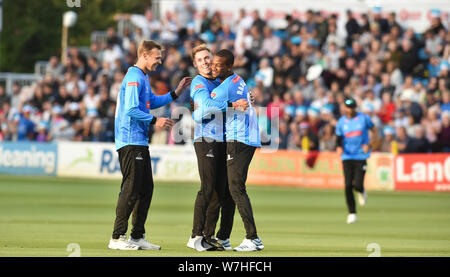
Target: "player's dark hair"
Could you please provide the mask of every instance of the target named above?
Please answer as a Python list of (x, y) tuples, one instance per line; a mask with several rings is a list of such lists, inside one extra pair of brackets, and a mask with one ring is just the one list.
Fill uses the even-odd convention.
[(226, 49), (221, 49), (223, 50), (218, 51), (215, 55), (219, 57), (224, 58), (226, 62), (226, 65), (232, 67), (234, 63), (234, 56), (232, 52)]

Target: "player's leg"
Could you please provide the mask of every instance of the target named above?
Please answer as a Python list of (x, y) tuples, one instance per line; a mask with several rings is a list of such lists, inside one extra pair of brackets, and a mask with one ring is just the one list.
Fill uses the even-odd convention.
[(257, 234), (256, 226), (253, 214), (251, 203), (246, 191), (245, 183), (247, 178), (248, 168), (254, 153), (256, 147), (252, 147), (239, 142), (229, 142), (227, 145), (227, 169), (230, 193), (237, 207), (243, 221), (246, 232), (246, 237), (240, 245), (233, 250), (239, 251), (249, 251), (262, 250), (264, 247)]
[(226, 159), (227, 155), (226, 150), (226, 142), (222, 143), (219, 143), (218, 159), (218, 163), (219, 169), (217, 175), (216, 190), (220, 201), (221, 209), (221, 213), (220, 228), (217, 233), (217, 237), (221, 242), (230, 243), (226, 241), (230, 238), (230, 236), (233, 226), (235, 210), (236, 205), (231, 196), (228, 184), (227, 163)]
[(352, 223), (356, 222), (356, 206), (353, 191), (353, 186), (355, 171), (354, 161), (350, 160), (346, 160), (344, 161), (343, 162), (343, 166), (345, 185), (345, 194), (348, 211), (347, 223)]
[(216, 170), (216, 166), (215, 161), (216, 151), (214, 143), (202, 142), (195, 142), (194, 146), (197, 157), (198, 162), (198, 166), (201, 184), (201, 187), (197, 194), (194, 209), (194, 219), (193, 224), (192, 237), (199, 236), (203, 236), (203, 229), (205, 225), (206, 217), (206, 212), (213, 194)]
[(122, 175), (121, 191), (120, 191), (116, 208), (116, 215), (112, 237), (107, 248), (113, 249), (126, 250), (136, 250), (141, 249), (140, 247), (129, 243), (126, 239), (126, 234), (128, 226), (128, 220), (135, 204), (137, 199), (137, 195), (135, 185), (135, 174), (136, 164), (134, 158), (133, 146), (126, 146), (118, 150), (119, 159)]
[(145, 233), (145, 224), (152, 197), (153, 190), (154, 186), (151, 169), (150, 157), (148, 147), (144, 147), (142, 148), (138, 148), (135, 155), (141, 158), (139, 165), (136, 169), (136, 180), (135, 184), (138, 191), (138, 198), (134, 207), (133, 212), (132, 223), (133, 227), (131, 231), (131, 237), (134, 239), (138, 239), (142, 238)]
[(367, 202), (367, 194), (364, 187), (364, 179), (366, 171), (367, 165), (366, 159), (361, 161), (357, 161), (355, 162), (354, 181), (353, 185), (358, 194), (358, 200), (361, 206), (364, 206)]
[(137, 201), (134, 208), (133, 212), (132, 223), (133, 227), (131, 231), (130, 242), (139, 246), (145, 250), (159, 250), (162, 248), (158, 245), (152, 244), (146, 240), (145, 233), (145, 224), (150, 206), (154, 187), (150, 158), (148, 147), (144, 147), (142, 150), (142, 155), (144, 163), (143, 171), (139, 173), (139, 178), (143, 181), (139, 183), (140, 187)]
[(204, 225), (203, 233), (205, 237), (210, 237), (214, 236), (215, 231), (217, 223), (218, 222), (221, 208), (218, 196), (216, 191), (214, 190), (213, 194), (207, 209), (206, 216), (205, 227)]
[(128, 221), (135, 204), (137, 200), (137, 193), (135, 184), (136, 180), (136, 170), (140, 165), (136, 161), (134, 155), (135, 155), (134, 146), (126, 146), (118, 151), (120, 164), (123, 177), (120, 191), (116, 209), (116, 216), (112, 238), (117, 239), (122, 235), (126, 234), (128, 226)]

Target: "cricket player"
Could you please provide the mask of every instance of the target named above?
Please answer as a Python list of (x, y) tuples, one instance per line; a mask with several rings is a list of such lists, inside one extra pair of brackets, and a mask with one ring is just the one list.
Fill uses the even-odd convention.
[[(164, 106), (177, 98), (191, 83), (191, 78), (187, 77), (181, 80), (175, 91), (156, 97), (151, 90), (148, 72), (153, 71), (162, 63), (162, 46), (155, 41), (143, 40), (138, 47), (138, 60), (136, 64), (129, 68), (123, 80), (118, 94), (115, 118), (115, 145), (118, 153), (121, 170), (123, 176), (116, 209), (116, 216), (113, 233), (107, 248), (121, 250), (161, 250), (160, 246), (152, 244), (145, 239), (145, 230), (144, 226), (151, 201), (154, 187), (148, 145), (149, 139), (148, 135), (150, 124), (166, 129), (170, 129), (174, 123), (170, 118), (157, 118), (150, 114), (149, 110)], [(126, 235), (129, 217), (133, 212), (131, 236), (127, 241)]]
[[(243, 221), (246, 232), (246, 237), (238, 247), (234, 248), (234, 251), (255, 251), (265, 249), (262, 241), (258, 236), (250, 200), (247, 194), (245, 185), (247, 177), (248, 169), (256, 148), (261, 147), (259, 128), (256, 113), (251, 104), (249, 92), (247, 86), (242, 78), (234, 73), (232, 69), (234, 62), (234, 55), (230, 51), (223, 49), (214, 55), (212, 65), (212, 72), (213, 78), (219, 78), (224, 81), (210, 93), (213, 100), (229, 103), (242, 99), (246, 99), (249, 105), (248, 109), (237, 108), (227, 109), (225, 127), (225, 132), (227, 144), (227, 166), (228, 184), (231, 195), (238, 209), (240, 215)], [(194, 120), (197, 122), (209, 116), (210, 108), (195, 109), (194, 116)]]
[(356, 111), (357, 103), (352, 97), (345, 100), (345, 113), (338, 121), (335, 132), (337, 136), (337, 153), (340, 155), (343, 162), (343, 167), (345, 182), (345, 193), (347, 206), (348, 210), (347, 223), (350, 224), (357, 222), (355, 199), (354, 198), (353, 189), (357, 191), (360, 205), (363, 206), (367, 203), (367, 194), (364, 188), (364, 178), (367, 165), (366, 161), (370, 156), (370, 148), (369, 129), (374, 137), (378, 134), (369, 116), (365, 114)]
[[(191, 99), (196, 107), (217, 107), (217, 113), (212, 115), (210, 119), (204, 119), (199, 123), (195, 125), (194, 138), (194, 146), (197, 158), (201, 187), (197, 194), (194, 209), (194, 217), (192, 234), (187, 244), (188, 247), (201, 251), (208, 250), (232, 250), (229, 239), (232, 230), (235, 208), (235, 204), (228, 189), (226, 165), (226, 146), (224, 130), (224, 112), (228, 106), (228, 102), (212, 100), (209, 93), (220, 84), (220, 79), (212, 77), (211, 63), (212, 54), (205, 44), (193, 48), (191, 56), (194, 66), (200, 73), (193, 80), (191, 84)], [(247, 100), (241, 99), (230, 105), (245, 109), (249, 106)], [(220, 228), (215, 239), (214, 234), (220, 208), (221, 206), (221, 221)], [(203, 239), (207, 245), (201, 245)]]

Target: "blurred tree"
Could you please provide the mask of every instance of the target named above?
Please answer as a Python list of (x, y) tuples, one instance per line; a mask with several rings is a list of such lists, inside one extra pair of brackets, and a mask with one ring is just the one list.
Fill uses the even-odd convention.
[(104, 30), (108, 27), (117, 27), (117, 23), (112, 18), (117, 13), (143, 13), (146, 7), (151, 5), (151, 0), (80, 0), (81, 7), (69, 7), (66, 0), (41, 0), (37, 1), (23, 0), (3, 0), (3, 30), (0, 36), (0, 72), (33, 72), (35, 62), (39, 60), (46, 60), (53, 55), (60, 56), (61, 46), (62, 20), (62, 14), (71, 9), (79, 15), (76, 25), (69, 30), (69, 45), (84, 46), (89, 46), (91, 32), (95, 30)]

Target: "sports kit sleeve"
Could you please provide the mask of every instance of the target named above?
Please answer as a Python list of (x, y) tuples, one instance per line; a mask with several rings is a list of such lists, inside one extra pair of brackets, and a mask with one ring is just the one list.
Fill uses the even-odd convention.
[(127, 81), (127, 85), (125, 91), (125, 97), (124, 102), (126, 115), (127, 115), (136, 120), (144, 122), (150, 122), (154, 121), (154, 116), (148, 113), (146, 113), (139, 109), (139, 97), (140, 91), (143, 86), (138, 77), (130, 76)]
[(343, 143), (343, 134), (341, 128), (341, 120), (339, 120), (336, 126), (335, 135), (336, 133), (336, 141), (337, 147), (342, 147)]
[(172, 91), (163, 95), (157, 96), (150, 90), (150, 109), (155, 109), (166, 105), (173, 101), (178, 97), (175, 93), (176, 92)]
[(229, 105), (226, 101), (218, 101), (211, 98), (210, 91), (208, 91), (206, 84), (201, 84), (200, 82), (192, 83), (191, 87), (194, 89), (193, 96), (193, 100), (194, 104), (198, 104), (200, 106), (194, 110), (193, 116), (194, 122), (201, 123), (203, 119), (211, 119), (211, 114), (215, 112), (220, 111), (224, 112)]

